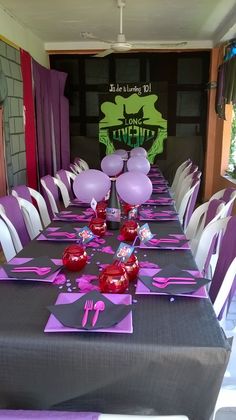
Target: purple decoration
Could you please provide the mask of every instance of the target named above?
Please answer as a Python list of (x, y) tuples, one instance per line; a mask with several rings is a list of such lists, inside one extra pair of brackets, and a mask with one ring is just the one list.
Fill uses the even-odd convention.
[(0, 197), (0, 205), (2, 205), (5, 211), (5, 213), (8, 218), (15, 228), (19, 236), (21, 242), (24, 247), (29, 241), (30, 243), (30, 238), (27, 230), (23, 216), (17, 199), (13, 196), (3, 196), (5, 197)]
[(148, 174), (148, 173), (150, 170), (150, 164), (148, 160), (143, 156), (133, 156), (127, 161), (127, 165), (128, 171), (139, 171), (145, 173), (143, 174)]
[(63, 274), (58, 274), (53, 282), (53, 284), (59, 284), (57, 285), (65, 284), (66, 282), (66, 276)]
[(141, 156), (146, 157), (147, 155), (147, 154), (146, 150), (142, 147), (135, 147), (137, 148), (133, 148), (130, 153), (130, 155), (131, 157), (136, 156)]
[(119, 149), (115, 150), (114, 154), (120, 155), (119, 156), (123, 159), (128, 159), (128, 152), (126, 150), (122, 149)]
[(101, 251), (108, 254), (114, 254), (115, 253), (111, 247), (109, 246), (101, 248)]
[(84, 171), (77, 175), (74, 181), (73, 188), (75, 194), (78, 199), (86, 203), (90, 203), (93, 198), (98, 202), (103, 200), (110, 188), (111, 182), (109, 178), (106, 174), (101, 171), (93, 169), (88, 170)]
[(123, 168), (123, 160), (121, 156), (117, 154), (112, 154), (104, 157), (101, 162), (101, 168), (103, 172), (109, 176), (115, 176), (122, 172)]
[(123, 174), (118, 177), (116, 183), (116, 188), (119, 195), (122, 200), (127, 203), (133, 205), (140, 205), (146, 202), (151, 196), (153, 188), (150, 179), (144, 173), (136, 171), (131, 171)]

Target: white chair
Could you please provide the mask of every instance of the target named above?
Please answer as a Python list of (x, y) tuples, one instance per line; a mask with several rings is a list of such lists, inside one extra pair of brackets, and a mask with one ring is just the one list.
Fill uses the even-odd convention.
[(188, 159), (179, 166), (176, 171), (175, 174), (171, 187), (171, 190), (174, 192), (178, 183), (179, 178), (182, 172), (190, 163), (191, 162), (190, 159)]
[(73, 200), (75, 196), (74, 195), (72, 189), (72, 185), (71, 185), (74, 181), (76, 177), (77, 176), (73, 173), (69, 171), (62, 169), (56, 173), (56, 178), (62, 182), (65, 186), (69, 195), (70, 200)]
[(74, 164), (84, 171), (89, 169), (89, 166), (86, 161), (80, 158), (75, 158), (74, 160)]
[(178, 208), (177, 209), (179, 216), (180, 221), (184, 226), (184, 219), (185, 213), (187, 209), (189, 203), (193, 195), (197, 195), (198, 190), (200, 185), (200, 180), (198, 180), (185, 194), (183, 197), (181, 202)]
[(37, 191), (27, 186), (20, 186), (18, 187), (14, 187), (12, 190), (12, 195), (16, 197), (25, 198), (26, 200), (26, 196), (24, 193), (24, 189), (27, 189), (31, 197), (34, 198), (37, 204), (38, 209), (41, 220), (44, 227), (47, 227), (50, 223), (51, 222), (48, 211), (46, 203), (43, 196)]
[(74, 163), (75, 164), (70, 164), (69, 168), (70, 168), (71, 171), (76, 175), (77, 175), (83, 171), (83, 169), (78, 166), (78, 165)]
[[(218, 317), (227, 299), (234, 281), (236, 277), (236, 256), (233, 261), (231, 263), (227, 271), (216, 298), (214, 303), (213, 306), (217, 317)], [(224, 322), (224, 319), (222, 319), (222, 326)]]
[(180, 187), (176, 193), (175, 196), (175, 201), (176, 209), (179, 210), (180, 206), (184, 196), (190, 189), (193, 185), (193, 181), (194, 179), (197, 180), (201, 178), (201, 172), (196, 173), (197, 171), (196, 169), (195, 171), (188, 175), (183, 179)]
[(186, 176), (190, 174), (190, 170), (192, 165), (192, 162), (189, 162), (186, 167), (182, 170), (180, 174), (176, 184), (173, 190), (171, 187), (172, 196), (175, 198), (178, 195), (180, 190), (182, 186), (182, 183)]
[(113, 420), (111, 419), (118, 420), (188, 420), (188, 417), (183, 415), (170, 415), (164, 416), (160, 415), (155, 416), (137, 415), (130, 415), (110, 414), (100, 414), (99, 416), (99, 420)]
[[(6, 261), (10, 261), (16, 254), (16, 249), (15, 249), (11, 234), (9, 229), (6, 223), (1, 219), (0, 220), (0, 233), (1, 231), (0, 238), (0, 242), (3, 253), (6, 260)], [(19, 236), (18, 238), (18, 239), (20, 243)], [(14, 229), (13, 225), (12, 226)]]
[(16, 197), (20, 206), (26, 226), (31, 240), (38, 236), (41, 230), (43, 229), (39, 214), (36, 208), (33, 204), (26, 200), (22, 198), (18, 197)]
[(64, 183), (58, 178), (52, 177), (55, 184), (58, 187), (63, 201), (64, 207), (68, 207), (70, 203), (70, 197), (67, 189)]
[[(203, 204), (196, 208), (191, 217), (185, 233), (188, 240), (190, 240), (190, 246), (193, 254), (195, 254), (197, 246), (199, 242), (199, 239), (206, 224), (206, 217), (208, 213), (210, 207), (213, 200)], [(216, 206), (214, 215), (210, 221), (210, 223), (215, 221), (223, 217), (225, 213), (225, 207), (224, 203), (220, 200), (214, 200)]]
[(214, 239), (218, 237), (221, 232), (224, 232), (231, 217), (226, 218), (222, 219), (212, 222), (205, 227), (199, 239), (199, 242), (196, 251), (195, 256), (195, 260), (199, 270), (204, 275), (207, 271), (209, 267), (211, 258), (213, 251), (212, 246), (213, 248)]

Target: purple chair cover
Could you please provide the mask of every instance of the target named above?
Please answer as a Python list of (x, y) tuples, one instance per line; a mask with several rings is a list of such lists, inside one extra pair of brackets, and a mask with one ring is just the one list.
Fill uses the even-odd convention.
[(17, 200), (14, 196), (3, 196), (5, 197), (0, 197), (0, 204), (2, 204), (5, 210), (6, 215), (9, 219), (15, 228), (19, 236), (21, 242), (23, 246), (27, 244), (30, 240), (30, 239), (24, 220), (19, 204)]
[[(233, 216), (229, 221), (226, 228), (224, 235), (222, 239), (219, 255), (215, 271), (212, 281), (211, 286), (209, 293), (211, 300), (214, 303), (221, 286), (222, 282), (229, 267), (232, 261), (236, 255), (236, 216)], [(236, 289), (236, 284), (234, 282), (227, 300), (224, 304), (224, 306), (222, 302), (222, 310), (220, 316), (219, 314), (219, 319), (221, 319), (226, 304), (230, 305), (231, 301)]]
[[(47, 175), (41, 178), (45, 183), (47, 188), (49, 189), (55, 200), (57, 205), (59, 206), (59, 199), (58, 188), (55, 184), (52, 176), (51, 175)], [(42, 192), (45, 199), (50, 217), (52, 219), (54, 214), (50, 204), (50, 202), (48, 198), (47, 192), (42, 187)]]
[(32, 198), (29, 191), (28, 187), (25, 185), (21, 185), (19, 186), (15, 186), (12, 190), (16, 192), (19, 197), (24, 199), (32, 203), (33, 204)]
[(75, 412), (55, 411), (19, 410), (0, 410), (0, 420), (16, 420), (20, 419), (25, 420), (30, 419), (39, 420), (43, 419), (48, 420), (52, 419), (59, 420), (98, 420), (99, 416), (99, 413), (91, 412)]
[(225, 204), (226, 203), (222, 200), (214, 199), (209, 202), (209, 203), (206, 215), (204, 226), (205, 227), (209, 224), (216, 215), (218, 209), (221, 204)]
[[(226, 204), (229, 202), (232, 196), (232, 195), (236, 190), (235, 188), (227, 188), (224, 192), (222, 199), (223, 200), (224, 200)], [(234, 203), (232, 203), (228, 210), (226, 217), (227, 216), (231, 216)]]
[(194, 190), (189, 200), (184, 216), (184, 220), (183, 224), (185, 230), (187, 227), (192, 214), (195, 207), (199, 190), (200, 184), (200, 182), (197, 176), (193, 176), (192, 186), (196, 185), (195, 186)]
[(71, 185), (69, 181), (65, 170), (64, 169), (60, 169), (62, 170), (57, 171), (57, 175), (58, 175), (60, 179), (65, 185), (69, 194), (70, 199), (74, 199), (74, 196), (72, 190)]
[(189, 174), (193, 173), (198, 167), (197, 165), (192, 164), (189, 171)]

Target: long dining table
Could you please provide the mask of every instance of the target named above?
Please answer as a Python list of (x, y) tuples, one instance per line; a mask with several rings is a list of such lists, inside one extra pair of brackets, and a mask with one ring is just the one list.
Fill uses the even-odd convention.
[[(132, 313), (133, 333), (83, 332), (43, 332), (50, 314), (47, 306), (53, 305), (61, 292), (71, 294), (80, 292), (77, 279), (84, 274), (98, 276), (101, 264), (112, 263), (113, 254), (119, 244), (118, 231), (112, 231), (105, 239), (105, 246), (95, 248), (87, 247), (89, 262), (81, 272), (71, 272), (63, 268), (66, 279), (63, 283), (49, 284), (24, 280), (1, 280), (0, 289), (0, 408), (81, 411), (93, 411), (97, 412), (156, 415), (184, 414), (191, 420), (209, 420), (214, 407), (230, 355), (230, 345), (218, 323), (209, 297), (199, 298), (166, 294), (136, 294), (136, 281), (130, 283), (128, 292), (133, 298)], [(183, 270), (197, 270), (196, 264), (190, 249), (169, 250), (165, 249), (144, 249), (136, 247), (135, 253), (144, 268), (155, 264), (162, 268), (172, 264)], [(16, 258), (47, 256), (53, 259), (60, 259), (65, 248), (70, 242), (41, 240), (35, 238), (18, 254)], [(165, 221), (147, 221), (153, 234), (184, 234), (179, 220)], [(151, 206), (154, 212), (159, 212), (164, 209), (174, 210), (174, 205), (167, 206)], [(83, 214), (84, 208), (72, 206), (66, 209), (77, 214)], [(50, 227), (65, 226), (65, 222), (53, 220)], [(70, 227), (84, 226), (88, 223), (69, 222)], [(163, 194), (156, 194), (151, 197), (163, 197)], [(94, 285), (98, 284), (95, 277)]]

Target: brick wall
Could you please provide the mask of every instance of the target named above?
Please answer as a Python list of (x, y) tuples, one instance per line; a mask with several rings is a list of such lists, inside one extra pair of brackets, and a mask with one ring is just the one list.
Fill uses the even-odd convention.
[(23, 112), (23, 87), (20, 62), (20, 52), (11, 46), (0, 40), (0, 71), (2, 71), (6, 78), (8, 91), (8, 95), (3, 104), (4, 110), (4, 128), (6, 152), (7, 172), (8, 181), (10, 189), (13, 185), (26, 184), (26, 166), (25, 143), (24, 131)]

